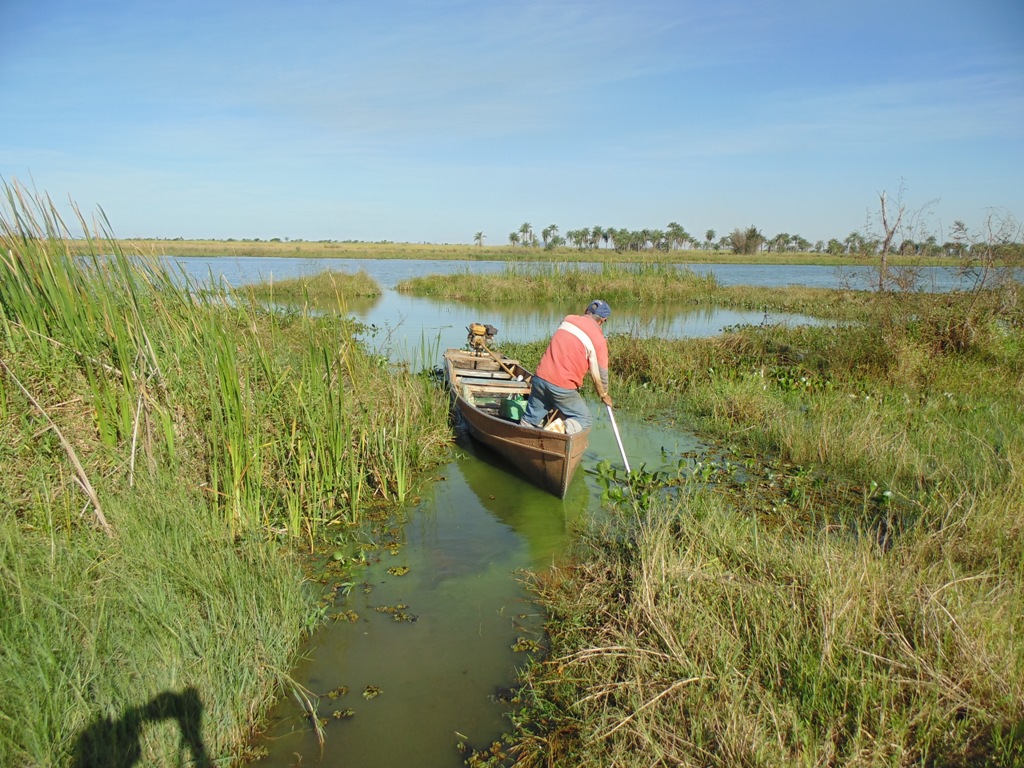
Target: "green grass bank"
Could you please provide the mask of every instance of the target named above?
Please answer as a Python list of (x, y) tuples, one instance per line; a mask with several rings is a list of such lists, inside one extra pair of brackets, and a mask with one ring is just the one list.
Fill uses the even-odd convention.
[(247, 294), (261, 301), (272, 302), (284, 302), (290, 304), (305, 302), (317, 307), (343, 307), (351, 298), (374, 298), (382, 295), (382, 290), (377, 282), (364, 270), (348, 273), (330, 270), (306, 277), (258, 283), (247, 288)]
[(583, 297), (599, 296), (616, 306), (636, 308), (665, 304), (678, 306), (697, 305), (791, 312), (850, 319), (866, 317), (876, 306), (872, 293), (860, 290), (797, 287), (721, 286), (713, 274), (698, 274), (688, 268), (670, 264), (652, 264), (630, 265), (606, 263), (599, 270), (584, 269), (572, 264), (555, 265), (542, 269), (525, 269), (510, 265), (498, 275), (481, 275), (467, 271), (454, 278), (443, 275), (429, 275), (398, 282), (396, 290), (418, 296), (455, 301), (489, 303), (552, 303), (573, 307)]
[(66, 227), (48, 200), (8, 185), (0, 217), (0, 581), (0, 764), (12, 766), (234, 764), (273, 698), (294, 690), (288, 674), (303, 633), (321, 620), (320, 587), (308, 579), (298, 557), (323, 542), (344, 551), (374, 519), (384, 519), (414, 491), (416, 476), (445, 456), (451, 439), (441, 394), (427, 377), (370, 355), (354, 340), (358, 329), (339, 316), (299, 310), (269, 314), (249, 296), (202, 289), (167, 268), (166, 262), (123, 251), (103, 221), (95, 236), (69, 250)]
[(933, 317), (947, 315), (956, 322), (970, 304), (974, 313), (991, 310), (992, 303), (1004, 301), (1005, 293), (988, 289), (980, 290), (963, 300), (963, 294), (948, 296), (910, 290), (880, 294), (864, 288), (821, 288), (798, 286), (721, 286), (713, 274), (699, 274), (684, 266), (667, 263), (626, 264), (606, 263), (597, 269), (582, 268), (576, 264), (565, 263), (541, 268), (527, 269), (510, 264), (499, 274), (477, 274), (468, 269), (455, 277), (448, 275), (430, 275), (399, 281), (396, 290), (418, 296), (454, 301), (486, 304), (545, 303), (573, 306), (583, 297), (602, 297), (615, 307), (642, 308), (658, 305), (687, 306), (716, 306), (736, 309), (793, 313), (833, 319), (867, 321), (882, 313), (903, 315), (924, 314)]

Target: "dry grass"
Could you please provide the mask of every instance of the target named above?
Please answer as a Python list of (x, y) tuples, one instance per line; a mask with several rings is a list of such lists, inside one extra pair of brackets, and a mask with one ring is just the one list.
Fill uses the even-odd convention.
[(612, 370), (621, 378), (617, 401), (636, 412), (675, 417), (751, 459), (746, 484), (718, 485), (689, 480), (676, 493), (657, 498), (635, 495), (606, 526), (589, 531), (575, 565), (538, 580), (537, 589), (551, 613), (552, 656), (529, 672), (514, 740), (520, 765), (625, 766), (1021, 766), (1024, 762), (1024, 480), (1024, 343), (1012, 314), (993, 324), (975, 314), (970, 344), (949, 343), (948, 326), (930, 314), (909, 321), (892, 311), (877, 324), (830, 329), (745, 328), (715, 339), (664, 342), (612, 339)]

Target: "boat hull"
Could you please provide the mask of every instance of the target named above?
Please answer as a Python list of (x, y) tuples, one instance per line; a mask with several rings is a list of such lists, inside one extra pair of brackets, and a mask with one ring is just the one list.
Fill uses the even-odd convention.
[(472, 437), (506, 459), (526, 478), (543, 489), (559, 497), (563, 497), (581, 461), (589, 440), (589, 429), (571, 435), (525, 426), (498, 415), (497, 401), (512, 394), (528, 394), (530, 373), (515, 361), (504, 358), (499, 362), (486, 353), (480, 355), (460, 350), (448, 350), (445, 354), (446, 374), (454, 409), (462, 418)]

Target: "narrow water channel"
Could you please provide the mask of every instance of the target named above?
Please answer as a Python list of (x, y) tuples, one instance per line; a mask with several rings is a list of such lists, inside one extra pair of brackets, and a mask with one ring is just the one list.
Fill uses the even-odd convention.
[[(559, 562), (578, 527), (589, 517), (603, 514), (597, 482), (584, 471), (578, 472), (564, 500), (541, 491), (500, 465), (495, 456), (462, 436), (455, 460), (440, 469), (420, 500), (405, 511), (397, 547), (378, 550), (379, 558), (358, 570), (350, 593), (339, 601), (335, 612), (354, 611), (355, 619), (329, 622), (310, 639), (303, 660), (291, 674), (297, 682), (319, 697), (319, 716), (326, 719), (322, 746), (308, 716), (291, 698), (280, 702), (272, 714), (271, 727), (259, 744), (269, 753), (254, 765), (276, 768), (287, 766), (348, 766), (454, 768), (463, 764), (460, 742), (480, 749), (498, 738), (508, 726), (505, 691), (514, 684), (517, 669), (528, 662), (530, 642), (542, 643), (542, 616), (522, 584), (523, 569), (539, 571)], [(652, 469), (675, 464), (682, 453), (700, 448), (694, 436), (616, 415), (631, 466)], [(606, 413), (599, 413), (582, 469), (591, 469), (603, 458), (622, 465)]]
[[(353, 619), (328, 622), (310, 638), (302, 658), (290, 675), (311, 694), (324, 725), (322, 742), (305, 709), (287, 695), (272, 712), (269, 730), (257, 745), (268, 754), (253, 764), (263, 768), (348, 766), (450, 768), (464, 765), (459, 743), (481, 749), (500, 737), (508, 725), (505, 693), (515, 682), (517, 669), (528, 663), (530, 643), (542, 643), (543, 619), (523, 585), (523, 572), (548, 569), (562, 558), (580, 525), (603, 514), (600, 485), (587, 472), (604, 458), (622, 466), (607, 414), (595, 408), (597, 418), (586, 456), (564, 500), (553, 497), (512, 473), (493, 456), (463, 437), (456, 458), (440, 470), (416, 503), (403, 511), (394, 546), (378, 549), (367, 565), (358, 567), (351, 589), (331, 611)], [(346, 310), (367, 326), (367, 346), (419, 368), (439, 364), (442, 349), (464, 344), (467, 323), (478, 321), (498, 326), (498, 342), (546, 339), (563, 315), (583, 307), (470, 307), (397, 294), (393, 287), (400, 278), (422, 274), (505, 269), (505, 264), (363, 260), (239, 259), (178, 259), (193, 279), (223, 279), (235, 287), (274, 275), (276, 280), (331, 269), (366, 269), (384, 288), (383, 297), (354, 304)], [(666, 338), (715, 335), (726, 325), (762, 322), (763, 313), (656, 306), (613, 312), (611, 334)], [(616, 413), (625, 448), (633, 469), (674, 467), (683, 453), (701, 449), (694, 437), (680, 430), (640, 422)], [(833, 269), (762, 267), (744, 271), (747, 284), (836, 283), (840, 278)], [(803, 316), (772, 315), (770, 322), (815, 322)], [(734, 268), (706, 264), (722, 278)]]

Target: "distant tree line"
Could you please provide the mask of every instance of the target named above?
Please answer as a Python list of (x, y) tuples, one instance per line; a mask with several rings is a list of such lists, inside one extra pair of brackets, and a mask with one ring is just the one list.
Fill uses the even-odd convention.
[[(1024, 244), (1020, 243), (1021, 227), (1013, 217), (1004, 214), (998, 218), (998, 238), (972, 236), (963, 221), (954, 222), (950, 238), (941, 242), (934, 234), (913, 235), (900, 219), (894, 228), (883, 222), (881, 234), (852, 232), (843, 239), (834, 238), (812, 242), (798, 234), (782, 232), (768, 238), (755, 226), (735, 229), (722, 237), (713, 229), (708, 229), (700, 237), (692, 234), (677, 222), (671, 222), (663, 229), (632, 229), (599, 226), (569, 230), (562, 235), (555, 224), (544, 227), (538, 237), (532, 225), (527, 221), (508, 235), (508, 243), (514, 247), (554, 249), (560, 247), (571, 247), (579, 250), (598, 249), (613, 249), (618, 252), (628, 252), (688, 250), (729, 251), (738, 254), (775, 253), (826, 253), (832, 255), (876, 256), (885, 252), (907, 256), (963, 258), (970, 255), (973, 248), (984, 247), (989, 253), (995, 248), (1001, 258), (1024, 259)], [(482, 247), (485, 237), (484, 232), (476, 232), (473, 242)], [(986, 227), (992, 231), (991, 216)]]

